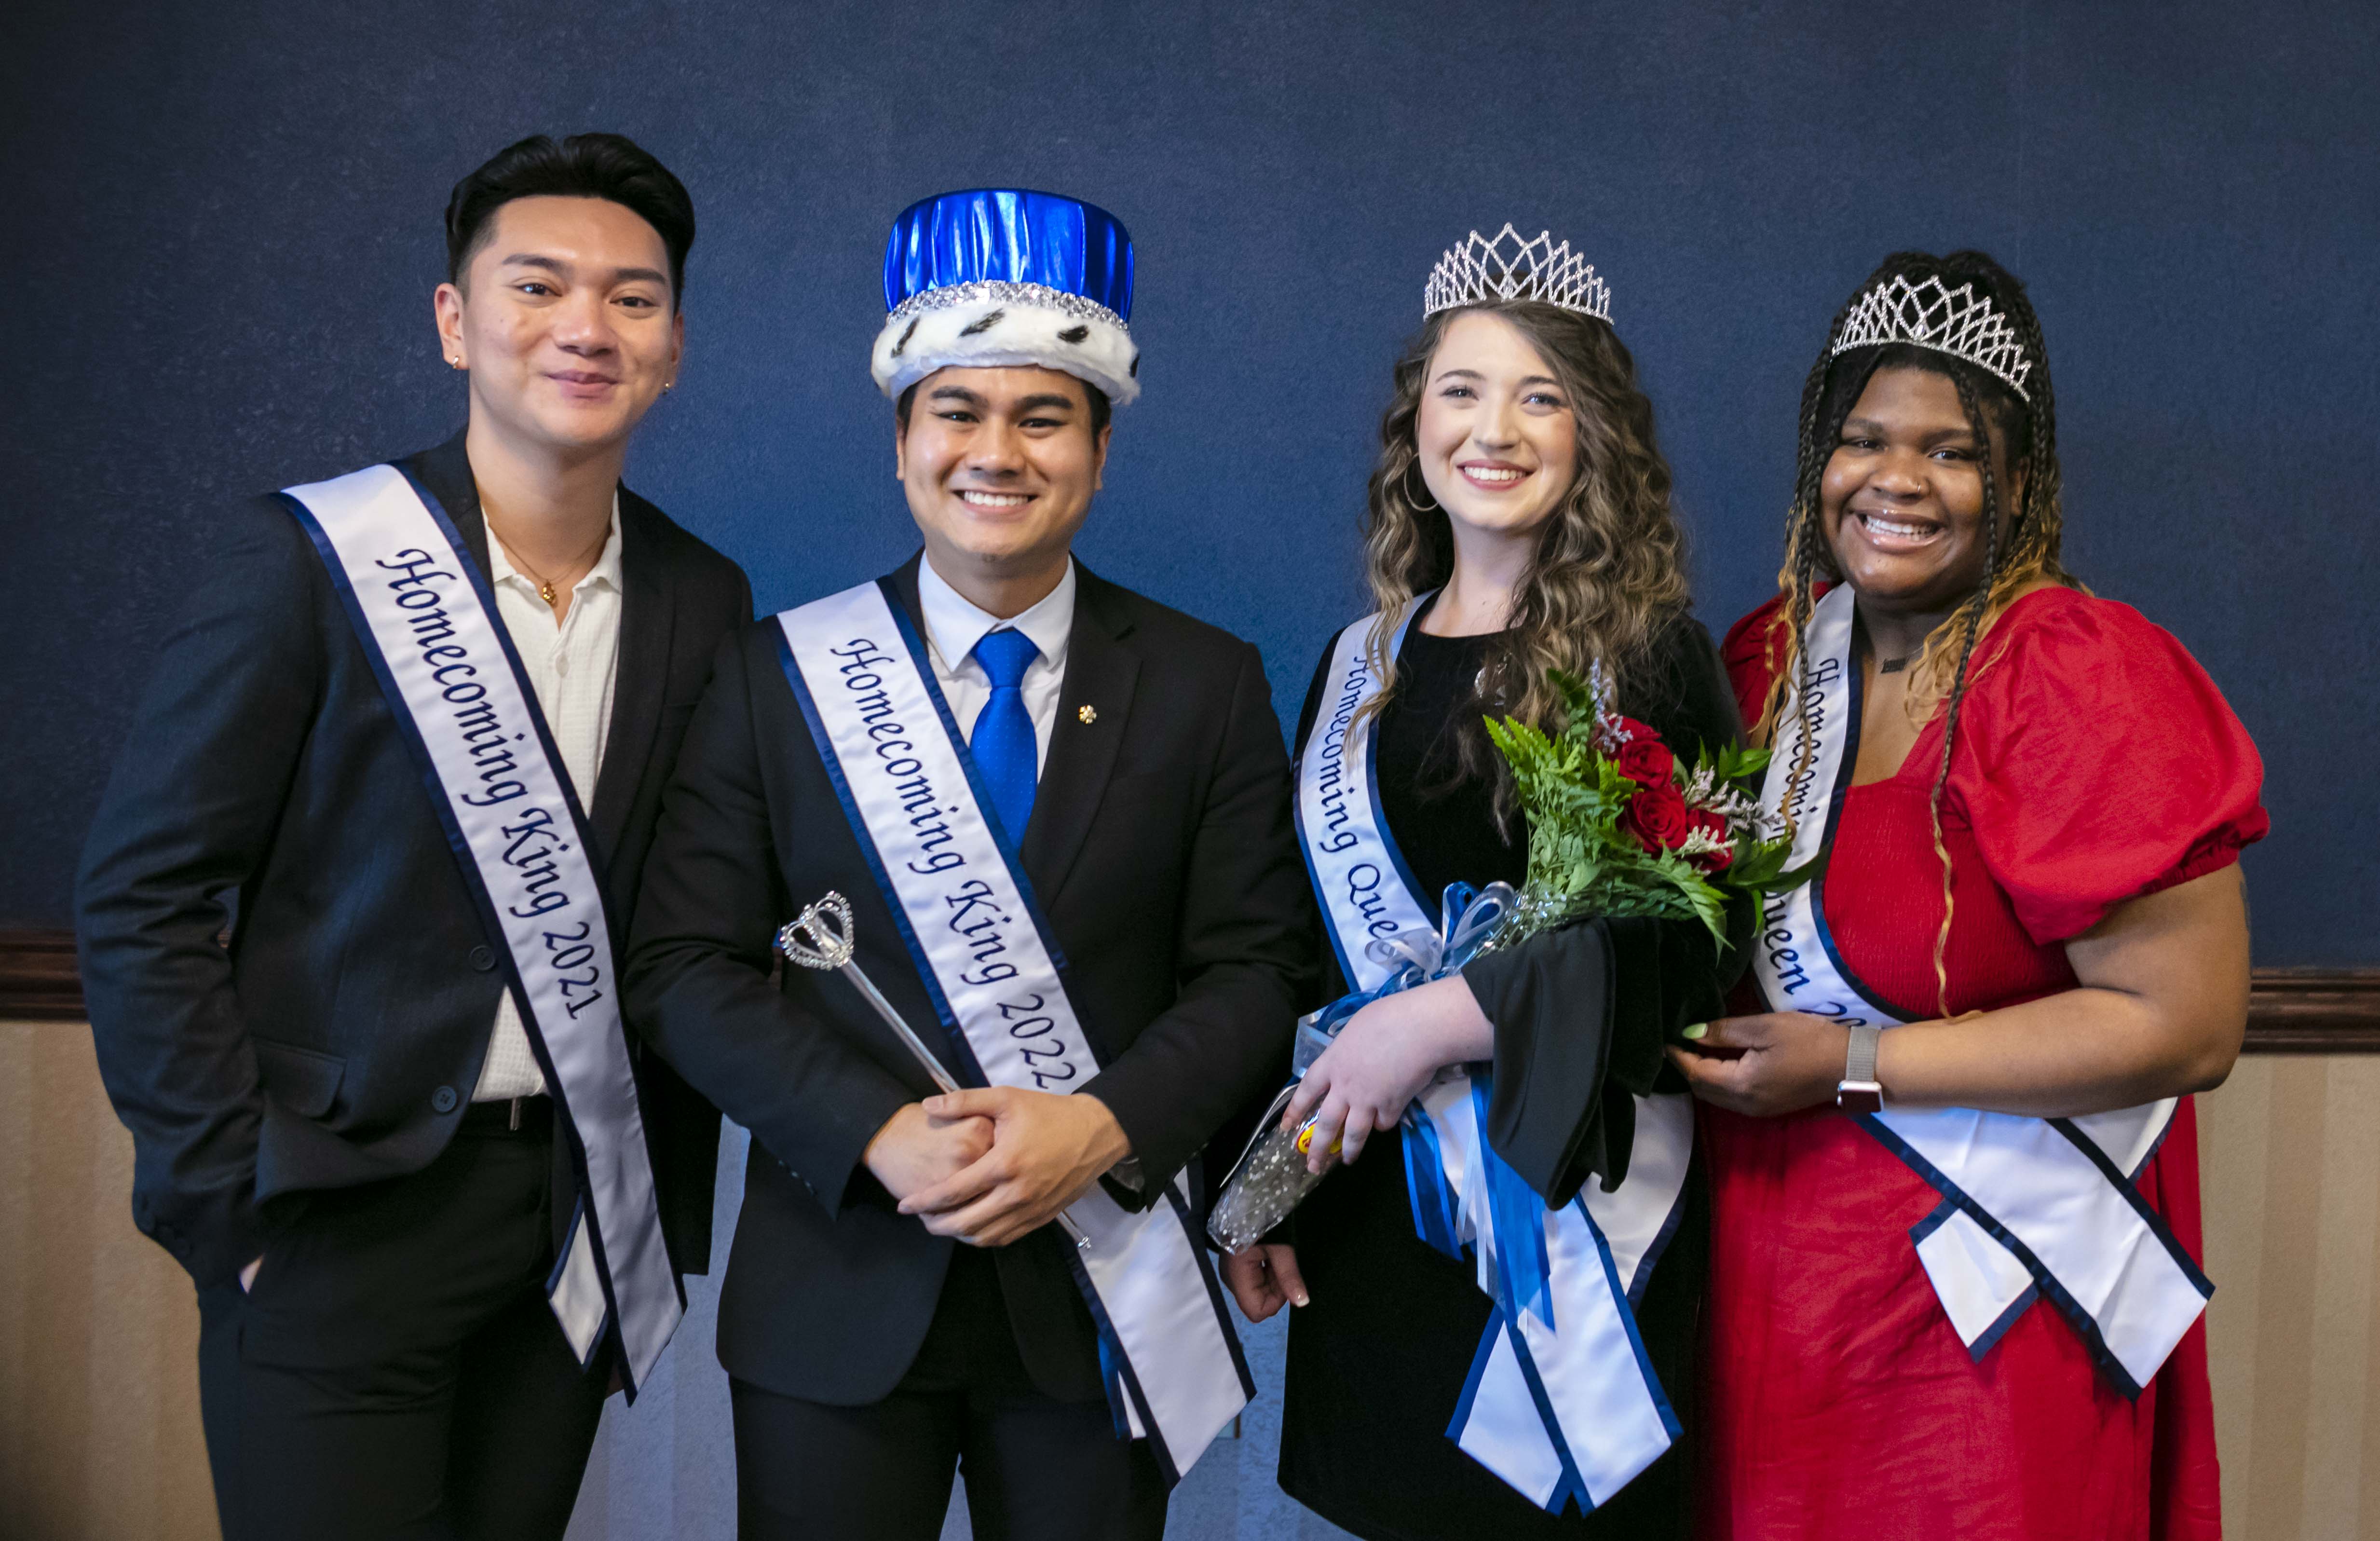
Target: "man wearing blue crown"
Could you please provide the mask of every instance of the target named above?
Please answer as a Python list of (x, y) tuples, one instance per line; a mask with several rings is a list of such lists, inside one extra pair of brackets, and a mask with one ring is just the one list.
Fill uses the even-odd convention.
[(721, 1304), (718, 1353), (732, 1377), (744, 1536), (935, 1537), (958, 1466), (978, 1536), (1160, 1537), (1169, 1487), (1243, 1407), (1251, 1387), (1198, 1235), (1194, 1162), (1221, 1123), (1279, 1076), (1314, 957), (1309, 902), (1291, 826), (1288, 764), (1256, 649), (1089, 574), (1069, 552), (1101, 480), (1114, 409), (1138, 395), (1131, 240), (1112, 215), (1079, 201), (1029, 191), (966, 191), (920, 201), (894, 223), (872, 374), (895, 406), (895, 466), (925, 550), (887, 576), (767, 619), (723, 650), (668, 795), (630, 951), (631, 1008), (664, 1057), (755, 1136), (743, 1213)]

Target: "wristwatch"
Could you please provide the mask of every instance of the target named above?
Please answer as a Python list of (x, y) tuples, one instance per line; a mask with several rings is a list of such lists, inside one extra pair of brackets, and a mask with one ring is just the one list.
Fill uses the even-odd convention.
[(1882, 1111), (1884, 1088), (1876, 1077), (1877, 1050), (1881, 1030), (1872, 1025), (1853, 1025), (1849, 1028), (1849, 1040), (1844, 1075), (1838, 1085), (1836, 1102), (1839, 1108), (1852, 1114), (1871, 1114)]

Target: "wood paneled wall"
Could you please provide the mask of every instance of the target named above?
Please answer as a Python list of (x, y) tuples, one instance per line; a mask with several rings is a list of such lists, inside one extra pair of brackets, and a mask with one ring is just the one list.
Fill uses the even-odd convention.
[(2243, 1058), (2226, 1086), (2200, 1100), (2208, 1273), (2218, 1288), (2209, 1309), (2210, 1353), (2228, 1535), (2235, 1541), (2338, 1541), (2380, 1536), (2380, 1056)]
[(196, 1369), (198, 1309), (188, 1278), (170, 1257), (134, 1229), (129, 1213), (132, 1145), (100, 1086), (89, 1030), (79, 1024), (0, 1022), (0, 1535), (27, 1541), (212, 1541), (217, 1533), (199, 1418)]
[[(130, 1225), (130, 1144), (99, 1086), (87, 1029), (74, 1023), (0, 1023), (0, 1535), (18, 1541), (208, 1541), (216, 1535), (196, 1401), (196, 1304), (180, 1269)], [(2209, 1323), (2228, 1533), (2236, 1541), (2335, 1541), (2380, 1535), (2380, 1057), (2297, 1054), (2243, 1058), (2228, 1086), (2201, 1100), (2209, 1272), (2218, 1284)], [(676, 1426), (699, 1401), (682, 1384), (677, 1397), (657, 1397), (609, 1418), (577, 1535), (625, 1541), (732, 1534), (732, 1502), (724, 1492), (640, 1493), (640, 1502), (618, 1501), (649, 1474), (719, 1490), (727, 1475), (710, 1432)], [(1299, 1534), (1272, 1521), (1263, 1485), (1275, 1423), (1257, 1409), (1226, 1501), (1177, 1504), (1176, 1535), (1224, 1541)], [(717, 1377), (707, 1341), (674, 1348), (674, 1380)]]

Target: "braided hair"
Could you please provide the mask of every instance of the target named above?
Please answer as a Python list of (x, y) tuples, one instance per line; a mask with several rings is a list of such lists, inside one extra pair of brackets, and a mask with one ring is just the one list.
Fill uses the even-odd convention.
[[(1814, 754), (1803, 642), (1821, 581), (1841, 581), (1823, 525), (1820, 485), (1846, 419), (1877, 370), (1919, 369), (1951, 380), (1979, 448), (1985, 547), (1985, 569), (1976, 587), (1926, 638), (1911, 673), (1910, 708), (1928, 710), (1947, 698), (1942, 750), (1928, 798), (1933, 845), (1942, 870), (1944, 916), (1932, 950), (1939, 1012), (1949, 1017), (1946, 953), (1954, 907), (1951, 858), (1942, 831), (1941, 808), (1977, 640), (2021, 593), (2042, 580), (2080, 588), (2061, 564), (2062, 512), (2051, 377), (2039, 323), (2022, 284), (1986, 254), (1967, 249), (1941, 257), (1916, 251), (1895, 252), (1861, 284), (1836, 315), (1801, 396), (1795, 487), (1786, 520), (1785, 558), (1778, 578), (1782, 600), (1765, 643), (1773, 673), (1758, 729), (1770, 742), (1790, 701), (1801, 729), (1792, 778), (1806, 776)], [(1914, 285), (1935, 277), (1948, 289), (1966, 284), (2008, 318), (2032, 367), (2025, 380), (2030, 401), (2020, 397), (1997, 376), (1960, 358), (1906, 343), (1858, 347), (1835, 355), (1832, 343), (1861, 297), (1898, 277)], [(1995, 427), (2021, 481), (2016, 505), (2004, 524), (1990, 427)]]

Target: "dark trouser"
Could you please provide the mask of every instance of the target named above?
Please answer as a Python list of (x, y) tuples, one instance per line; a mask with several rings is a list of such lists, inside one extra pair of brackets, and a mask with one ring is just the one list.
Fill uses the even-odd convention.
[(732, 1382), (740, 1535), (744, 1541), (935, 1541), (944, 1522), (954, 1468), (964, 1476), (975, 1536), (987, 1541), (1161, 1541), (1167, 1508), (1163, 1479), (1146, 1443), (1118, 1439), (1106, 1401), (1062, 1401), (1036, 1389), (1020, 1357), (990, 1256), (961, 1248), (918, 1357), (892, 1393), (873, 1405), (839, 1407), (777, 1394), (739, 1379)]
[(202, 1414), (225, 1541), (361, 1541), (380, 1537), (560, 1538), (574, 1505), (607, 1389), (604, 1372), (582, 1373), (546, 1302), (543, 1284), (553, 1260), (552, 1108), (540, 1098), (524, 1104), (523, 1129), (508, 1131), (504, 1103), (474, 1107), (448, 1148), (419, 1173), (361, 1187), (304, 1195), (269, 1242), (251, 1292), (234, 1283), (201, 1292), (200, 1388)]

